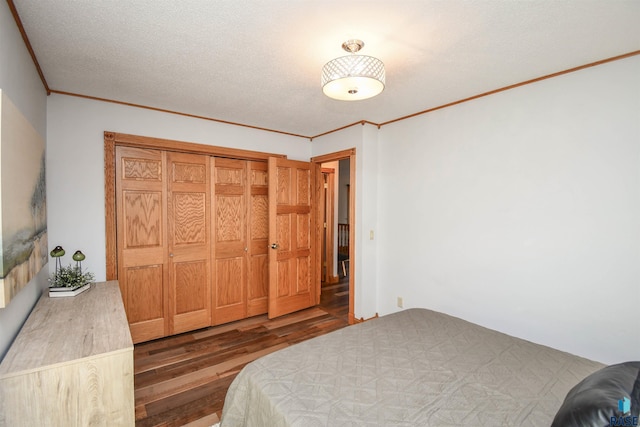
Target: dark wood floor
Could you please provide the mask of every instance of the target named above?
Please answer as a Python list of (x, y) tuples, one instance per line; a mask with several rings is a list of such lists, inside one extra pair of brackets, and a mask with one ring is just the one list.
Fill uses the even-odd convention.
[(248, 363), (262, 356), (295, 343), (339, 329), (348, 324), (348, 276), (335, 285), (323, 285), (320, 305), (312, 308), (271, 320), (265, 315), (136, 345), (134, 350), (136, 426), (210, 426), (219, 421), (227, 389), (239, 371)]

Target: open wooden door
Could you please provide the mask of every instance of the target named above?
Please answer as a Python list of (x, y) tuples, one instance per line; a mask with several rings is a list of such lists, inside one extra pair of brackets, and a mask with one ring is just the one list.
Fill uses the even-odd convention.
[(311, 208), (311, 203), (315, 179), (314, 172), (310, 163), (279, 158), (269, 158), (269, 286), (268, 317), (273, 318), (316, 305), (316, 264), (315, 260), (316, 252), (316, 210)]

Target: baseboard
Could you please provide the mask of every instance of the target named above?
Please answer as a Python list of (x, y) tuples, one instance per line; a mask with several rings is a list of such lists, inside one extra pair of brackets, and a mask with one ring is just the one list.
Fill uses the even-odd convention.
[(368, 319), (365, 319), (361, 317), (362, 318), (358, 319), (354, 317), (353, 318), (352, 322), (349, 323), (353, 324), (360, 323), (368, 321), (379, 317), (378, 313), (377, 312), (374, 316)]
[(338, 283), (340, 279), (339, 276), (335, 276), (329, 275), (327, 278), (326, 283), (330, 284), (334, 284)]

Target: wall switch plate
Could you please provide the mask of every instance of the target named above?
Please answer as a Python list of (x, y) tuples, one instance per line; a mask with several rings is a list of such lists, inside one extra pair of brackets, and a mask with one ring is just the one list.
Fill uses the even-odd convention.
[(374, 231), (372, 230), (370, 230), (370, 240), (374, 240)]
[(399, 308), (403, 308), (403, 298), (401, 297), (397, 297), (397, 305)]

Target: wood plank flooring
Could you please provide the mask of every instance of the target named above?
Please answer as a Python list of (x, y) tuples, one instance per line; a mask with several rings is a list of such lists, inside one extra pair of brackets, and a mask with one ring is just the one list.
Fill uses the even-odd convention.
[(320, 305), (268, 321), (266, 314), (220, 326), (204, 329), (136, 345), (134, 351), (136, 426), (210, 426), (219, 421), (227, 389), (239, 371), (248, 363), (264, 355), (288, 346), (347, 326), (348, 304), (348, 277), (333, 285), (323, 285)]

